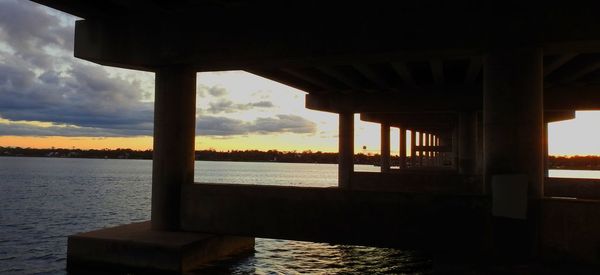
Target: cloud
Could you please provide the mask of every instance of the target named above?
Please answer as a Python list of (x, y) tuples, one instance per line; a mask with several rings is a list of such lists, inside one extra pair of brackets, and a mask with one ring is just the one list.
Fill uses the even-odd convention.
[(84, 134), (81, 129), (113, 135), (128, 135), (151, 134), (153, 118), (153, 103), (143, 101), (143, 96), (148, 92), (140, 87), (140, 80), (133, 78), (127, 79), (109, 74), (103, 67), (72, 58), (73, 42), (73, 26), (66, 23), (75, 19), (67, 16), (62, 17), (46, 12), (47, 9), (28, 1), (15, 1), (5, 0), (0, 3), (0, 117), (13, 121), (38, 121), (73, 126), (73, 128), (62, 127), (38, 129), (32, 126), (16, 125), (3, 125), (3, 135), (9, 130), (14, 133), (37, 135), (49, 131), (59, 136), (62, 130), (67, 137), (77, 132)]
[[(120, 74), (95, 64), (72, 58), (74, 30), (73, 25), (74, 17), (47, 12), (48, 9), (29, 1), (0, 0), (0, 135), (35, 136), (90, 136), (105, 137), (128, 136), (150, 136), (153, 130), (153, 103), (148, 101), (149, 87), (140, 81), (148, 76), (136, 73)], [(316, 123), (298, 116), (281, 114), (275, 116), (248, 121), (218, 116), (200, 116), (197, 125), (197, 134), (227, 137), (236, 135), (289, 133), (302, 134), (316, 134)], [(228, 90), (218, 85), (210, 86), (198, 83), (197, 91), (198, 97), (211, 97), (207, 108), (198, 113), (221, 114), (247, 111), (259, 108), (274, 108), (273, 104), (263, 92), (258, 102), (236, 103), (227, 99)], [(40, 126), (30, 121), (46, 122), (45, 126)]]
[(277, 134), (284, 133), (307, 134), (312, 134), (316, 133), (316, 124), (302, 117), (294, 115), (285, 115), (281, 114), (271, 118), (259, 118), (250, 122), (246, 122), (241, 120), (224, 117), (206, 116), (200, 117), (197, 122), (196, 134), (202, 136), (230, 136), (254, 134)]
[(59, 18), (46, 12), (42, 6), (26, 1), (14, 1), (6, 0), (0, 2), (0, 41), (6, 42), (10, 47), (16, 51), (16, 56), (38, 67), (48, 68), (53, 66), (53, 57), (47, 54), (47, 49), (52, 49), (70, 53), (73, 49), (74, 31), (73, 26), (64, 26)]
[(58, 72), (49, 70), (37, 77), (34, 72), (16, 64), (10, 62), (6, 64), (0, 64), (0, 117), (14, 121), (38, 121), (87, 127), (117, 129), (152, 130), (153, 108), (152, 103), (141, 101), (143, 92), (138, 83), (117, 77), (112, 77), (101, 67), (94, 65), (86, 65), (77, 63), (71, 64), (71, 68), (65, 72)]
[(226, 99), (221, 99), (215, 102), (209, 102), (209, 106), (207, 110), (208, 112), (213, 114), (224, 113), (232, 113), (240, 111), (246, 111), (255, 108), (270, 108), (274, 107), (273, 103), (269, 101), (263, 101), (255, 102), (244, 104), (234, 104), (233, 101)]
[(209, 95), (213, 97), (222, 97), (227, 95), (228, 91), (224, 88), (220, 86), (217, 85), (213, 86), (209, 86), (202, 84), (198, 84), (197, 87), (197, 96), (200, 97), (205, 97)]
[(131, 129), (125, 130), (119, 130), (98, 128), (69, 126), (51, 126), (47, 127), (32, 125), (28, 123), (12, 122), (10, 123), (0, 123), (0, 136), (55, 136), (78, 137), (114, 137), (137, 136), (145, 136), (152, 135), (152, 131)]

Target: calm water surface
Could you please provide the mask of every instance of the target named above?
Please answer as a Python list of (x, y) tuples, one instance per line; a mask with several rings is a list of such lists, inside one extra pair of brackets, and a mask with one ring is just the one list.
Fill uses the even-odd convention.
[[(0, 274), (65, 274), (67, 236), (75, 233), (150, 219), (151, 174), (151, 160), (64, 159), (50, 158), (15, 158), (0, 157)], [(256, 239), (256, 254), (244, 258), (221, 262), (205, 268), (197, 273), (224, 274), (358, 274), (373, 273), (416, 274), (431, 273), (431, 260), (417, 253), (398, 250), (355, 246), (343, 246), (318, 243), (265, 239)], [(239, 162), (217, 162), (197, 161), (195, 181), (202, 182), (325, 187), (335, 186), (337, 181), (337, 166), (324, 164), (247, 163)], [(553, 170), (550, 176), (600, 178), (600, 171)], [(378, 167), (357, 165), (356, 171), (377, 171)]]
[[(0, 274), (65, 274), (67, 235), (128, 223), (150, 219), (151, 173), (151, 160), (121, 160), (0, 157)], [(265, 239), (257, 239), (254, 255), (243, 258), (218, 263), (198, 272), (214, 274), (346, 274), (389, 273), (420, 274), (430, 272), (431, 260), (413, 252), (397, 250), (355, 246), (343, 246), (318, 243)], [(308, 164), (212, 162), (197, 161), (196, 166), (196, 182), (284, 185), (324, 187), (333, 186), (337, 183), (337, 165)], [(378, 171), (376, 166), (357, 166), (357, 170)]]

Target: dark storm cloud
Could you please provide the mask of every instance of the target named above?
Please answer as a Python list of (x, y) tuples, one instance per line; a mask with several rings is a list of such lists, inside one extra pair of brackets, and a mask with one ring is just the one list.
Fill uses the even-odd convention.
[(263, 101), (255, 102), (244, 104), (234, 104), (233, 101), (226, 99), (220, 99), (215, 102), (210, 102), (207, 111), (212, 114), (225, 113), (230, 113), (249, 110), (255, 108), (270, 108), (274, 107), (273, 103), (269, 101)]
[[(125, 78), (111, 74), (102, 67), (88, 62), (72, 58), (74, 25), (68, 22), (76, 19), (67, 15), (57, 16), (57, 13), (47, 13), (48, 9), (29, 1), (0, 0), (0, 118), (7, 120), (11, 123), (0, 123), (0, 136), (12, 135), (31, 136), (140, 136), (152, 135), (153, 125), (153, 103), (144, 101), (146, 93), (135, 74), (130, 74)], [(248, 121), (216, 116), (201, 116), (198, 121), (198, 134), (217, 136), (282, 133), (312, 134), (316, 132), (316, 124), (301, 117), (290, 115), (278, 115), (271, 118), (260, 118), (253, 121)], [(211, 97), (212, 102), (204, 113), (218, 114), (250, 110), (256, 108), (269, 108), (274, 107), (272, 102), (266, 100), (240, 104), (225, 99), (229, 92), (223, 87), (198, 84), (198, 97)], [(40, 127), (24, 121), (38, 121), (50, 123), (51, 127)]]
[(259, 118), (251, 122), (246, 122), (241, 120), (222, 117), (204, 116), (199, 118), (197, 122), (197, 127), (196, 131), (197, 135), (220, 136), (229, 136), (255, 134), (293, 133), (298, 134), (312, 134), (316, 133), (316, 124), (302, 117), (294, 115), (284, 115), (280, 114), (272, 118)]
[(63, 127), (57, 126), (44, 127), (32, 125), (24, 123), (13, 123), (8, 124), (0, 123), (0, 136), (56, 136), (79, 137), (113, 137), (136, 136), (151, 135), (152, 131), (140, 130), (126, 130), (108, 129), (84, 127), (64, 126)]
[(33, 3), (29, 1), (17, 1), (5, 0), (0, 2), (0, 41), (6, 42), (11, 48), (15, 50), (17, 56), (36, 66), (44, 68), (52, 67), (53, 63), (52, 56), (47, 55), (45, 51), (46, 47), (52, 47), (65, 50), (70, 52), (73, 48), (73, 35), (74, 31), (72, 26), (62, 26), (60, 20), (56, 16), (48, 14), (42, 6)]
[(35, 129), (34, 125), (30, 127), (12, 125), (9, 130), (4, 124), (0, 134), (7, 135), (8, 131), (25, 135), (50, 132), (60, 135), (61, 131), (67, 136), (77, 133), (85, 136), (103, 133), (110, 135), (151, 135), (153, 112), (152, 103), (142, 102), (143, 91), (138, 82), (109, 75), (104, 68), (61, 55), (60, 51), (65, 51), (72, 56), (73, 34), (73, 26), (63, 26), (57, 16), (49, 14), (41, 6), (28, 1), (0, 1), (0, 39), (8, 48), (0, 51), (0, 117), (13, 121), (38, 121), (79, 126), (72, 129), (63, 127)]
[(0, 117), (13, 121), (38, 121), (98, 128), (144, 131), (152, 130), (153, 108), (152, 103), (140, 101), (143, 92), (138, 83), (128, 81), (118, 77), (110, 77), (104, 69), (98, 66), (73, 63), (71, 69), (63, 73), (59, 73), (49, 70), (37, 77), (32, 71), (27, 70), (15, 63), (0, 64)]

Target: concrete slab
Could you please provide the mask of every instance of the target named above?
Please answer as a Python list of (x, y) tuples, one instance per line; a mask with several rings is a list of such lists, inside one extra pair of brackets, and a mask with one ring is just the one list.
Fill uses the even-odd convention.
[(174, 232), (154, 231), (150, 229), (150, 222), (140, 222), (73, 235), (68, 237), (67, 267), (70, 274), (80, 271), (98, 270), (113, 271), (135, 271), (147, 273), (180, 273), (195, 269), (211, 261), (245, 252), (252, 252), (254, 248), (254, 238), (218, 235), (187, 232)]

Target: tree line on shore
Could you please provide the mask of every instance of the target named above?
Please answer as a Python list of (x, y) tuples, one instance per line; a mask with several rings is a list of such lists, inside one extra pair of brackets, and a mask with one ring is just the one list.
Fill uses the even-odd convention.
[[(233, 150), (227, 151), (205, 150), (200, 150), (195, 153), (196, 160), (219, 161), (243, 161), (266, 162), (311, 163), (328, 163), (333, 164), (337, 163), (338, 153), (315, 151), (286, 151), (270, 150), (266, 151), (254, 150)], [(152, 159), (152, 150), (112, 149), (93, 149), (85, 150), (81, 149), (51, 148), (42, 149), (32, 148), (10, 147), (0, 147), (0, 156), (46, 157), (77, 158), (133, 159)], [(548, 160), (548, 164), (551, 169), (581, 169), (600, 170), (600, 156), (550, 156)], [(355, 155), (354, 160), (355, 164), (378, 164), (380, 161), (380, 154), (366, 154), (360, 153)], [(398, 162), (398, 156), (392, 156), (391, 160), (392, 165)]]

